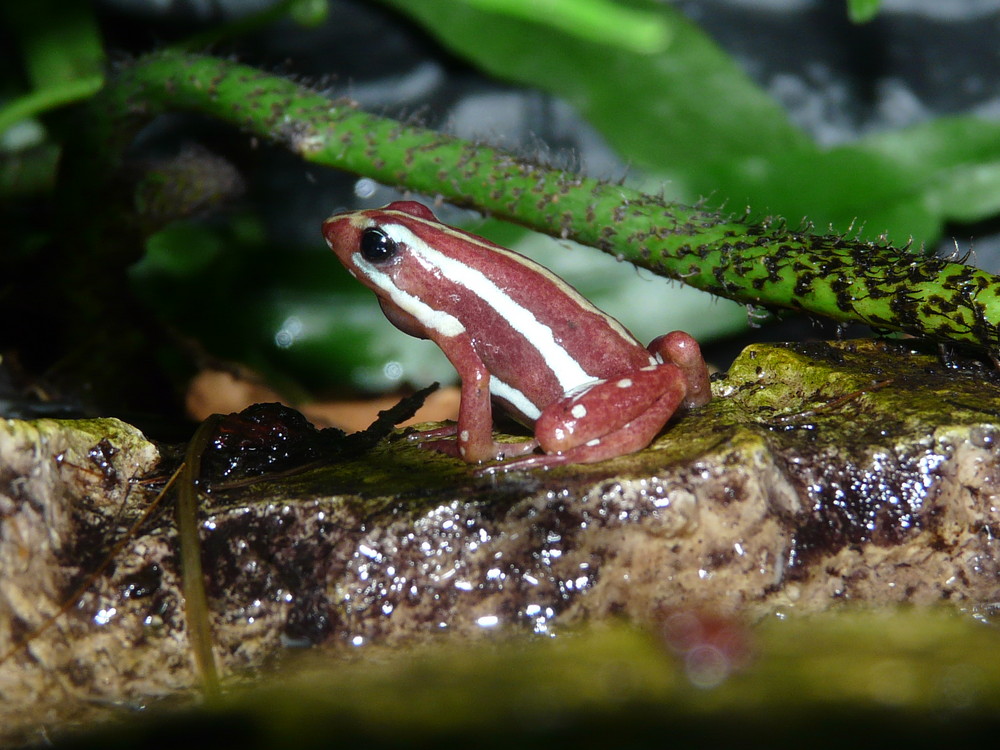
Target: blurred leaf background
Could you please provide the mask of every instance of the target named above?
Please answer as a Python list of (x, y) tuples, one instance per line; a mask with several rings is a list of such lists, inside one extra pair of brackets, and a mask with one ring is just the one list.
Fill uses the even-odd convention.
[[(100, 316), (89, 321), (88, 335), (40, 337), (24, 333), (34, 312), (74, 295), (79, 284), (130, 266), (115, 294), (134, 295), (159, 326), (139, 338), (177, 385), (207, 357), (248, 364), (293, 395), (318, 394), (343, 386), (371, 390), (450, 377), (450, 368), (433, 346), (392, 330), (368, 292), (343, 274), (320, 240), (318, 224), (336, 208), (380, 205), (398, 196), (393, 189), (348, 176), (316, 173), (279, 150), (195, 116), (162, 116), (143, 131), (130, 151), (129, 182), (137, 206), (149, 216), (149, 178), (174, 180), (179, 195), (191, 174), (175, 166), (194, 143), (211, 157), (185, 162), (203, 184), (211, 173), (219, 186), (212, 199), (173, 215), (167, 206), (155, 227), (113, 215), (110, 232), (121, 226), (119, 253), (72, 226), (88, 276), (68, 276), (45, 262), (47, 248), (58, 239), (66, 196), (88, 190), (80, 175), (58, 177), (59, 157), (88, 129), (87, 98), (107, 84), (108, 66), (167, 44), (214, 51), (272, 71), (286, 71), (336, 95), (353, 96), (364, 106), (487, 140), (556, 164), (582, 167), (593, 175), (628, 182), (686, 203), (698, 202), (760, 219), (779, 216), (798, 224), (933, 249), (959, 222), (989, 233), (1000, 207), (1000, 122), (973, 114), (921, 117), (834, 143), (823, 143), (794, 122), (785, 108), (698, 24), (721, 6), (715, 2), (662, 3), (651, 0), (405, 0), (272, 3), (253, 13), (208, 6), (43, 1), (32, 4), (5, 4), (0, 87), (0, 185), (5, 233), (0, 301), (7, 321), (0, 349), (18, 351), (30, 371), (72, 371), (81, 354), (111, 358), (125, 337), (100, 340)], [(745, 309), (639, 272), (598, 254), (444, 207), (442, 217), (542, 259), (645, 339), (679, 327), (710, 343), (745, 331)], [(801, 15), (799, 20), (841, 18), (846, 55), (876, 79), (891, 25), (882, 25), (878, 2), (856, 0)], [(997, 55), (994, 44), (955, 50), (956, 58)], [(761, 11), (762, 23), (783, 24), (781, 8)], [(49, 322), (75, 319), (71, 304)], [(109, 305), (118, 326), (131, 322)]]

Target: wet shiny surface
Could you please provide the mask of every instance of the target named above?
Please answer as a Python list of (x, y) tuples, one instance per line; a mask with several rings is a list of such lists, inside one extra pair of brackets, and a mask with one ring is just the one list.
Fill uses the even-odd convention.
[[(282, 638), (295, 643), (334, 642), (356, 647), (442, 633), (530, 632), (552, 636), (581, 617), (620, 612), (642, 619), (661, 605), (696, 606), (724, 612), (794, 606), (814, 608), (839, 598), (894, 601), (972, 600), (995, 589), (990, 538), (978, 554), (959, 554), (970, 542), (950, 517), (958, 460), (988, 485), (996, 480), (994, 426), (975, 422), (971, 432), (955, 433), (947, 425), (969, 418), (981, 391), (998, 390), (976, 369), (955, 372), (897, 345), (845, 344), (834, 347), (818, 344), (778, 349), (762, 369), (752, 351), (744, 359), (753, 370), (736, 371), (716, 387), (724, 397), (669, 429), (656, 451), (607, 464), (479, 479), (460, 463), (401, 444), (384, 446), (356, 461), (319, 470), (284, 486), (284, 500), (274, 501), (275, 486), (213, 495), (204, 548), (214, 574), (209, 595), (226, 600), (228, 620), (282, 623)], [(916, 571), (909, 558), (931, 554), (938, 562)], [(801, 382), (790, 381), (774, 362), (797, 367)]]
[[(997, 439), (1000, 395), (990, 373), (973, 367), (955, 370), (897, 344), (844, 343), (751, 348), (717, 384), (717, 399), (670, 425), (651, 450), (606, 463), (478, 478), (464, 462), (419, 449), (404, 439), (385, 441), (362, 456), (213, 491), (203, 498), (200, 521), (213, 642), (222, 671), (231, 676), (287, 657), (292, 649), (321, 643), (351, 655), (386, 646), (432, 641), (444, 634), (490, 639), (518, 634), (557, 640), (583, 622), (615, 617), (655, 626), (668, 613), (711, 613), (719, 622), (820, 612), (850, 601), (866, 605), (949, 605), (991, 623), (1000, 594), (1000, 458)], [(176, 563), (177, 545), (171, 512), (153, 517), (59, 624), (0, 672), (0, 681), (22, 675), (12, 667), (37, 669), (58, 693), (64, 674), (92, 701), (137, 702), (195, 684)], [(104, 447), (97, 427), (68, 446), (52, 435), (26, 437), (22, 453), (7, 449), (17, 472), (4, 499), (5, 600), (17, 615), (0, 626), (19, 634), (56, 609), (39, 591), (58, 601), (121, 533), (126, 500), (144, 509), (151, 494), (132, 485), (136, 450), (117, 438)], [(710, 684), (724, 660), (735, 662), (713, 626), (691, 642), (692, 675)], [(24, 578), (28, 569), (50, 576), (43, 580)], [(54, 486), (40, 483), (46, 472), (59, 480)], [(105, 496), (104, 485), (116, 476), (115, 491)]]

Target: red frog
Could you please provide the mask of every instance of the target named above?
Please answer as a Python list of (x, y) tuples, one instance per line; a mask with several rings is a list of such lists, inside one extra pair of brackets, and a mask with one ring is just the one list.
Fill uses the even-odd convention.
[[(696, 340), (680, 331), (662, 335), (645, 348), (617, 321), (601, 311), (559, 277), (528, 258), (478, 236), (441, 223), (427, 206), (411, 201), (397, 201), (382, 208), (334, 214), (322, 224), (325, 239), (349, 273), (376, 293), (385, 316), (402, 331), (437, 343), (461, 377), (461, 403), (457, 425), (416, 433), (427, 445), (473, 463), (519, 457), (494, 466), (499, 470), (596, 462), (644, 449), (676, 411), (707, 403), (711, 396), (707, 370)], [(534, 441), (498, 443), (493, 436), (492, 402), (535, 431)], [(529, 455), (539, 447), (545, 453)]]

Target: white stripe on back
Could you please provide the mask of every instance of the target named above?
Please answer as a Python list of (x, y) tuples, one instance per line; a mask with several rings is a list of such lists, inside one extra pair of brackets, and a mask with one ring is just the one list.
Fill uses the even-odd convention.
[[(615, 319), (605, 314), (598, 309), (563, 279), (547, 268), (507, 248), (496, 245), (481, 237), (441, 223), (435, 219), (431, 220), (416, 216), (400, 210), (387, 210), (387, 214), (396, 214), (404, 217), (404, 221), (424, 225), (433, 231), (445, 230), (461, 237), (462, 240), (491, 252), (508, 257), (519, 263), (529, 265), (536, 273), (545, 278), (563, 293), (589, 308), (596, 314), (603, 316), (607, 325), (628, 343), (636, 343), (634, 337)], [(373, 221), (368, 225), (374, 225)]]
[[(396, 224), (382, 224), (381, 229), (394, 240), (405, 244), (427, 266), (438, 269), (452, 282), (466, 288), (481, 298), (538, 351), (546, 364), (565, 391), (593, 379), (567, 351), (556, 342), (551, 328), (539, 321), (531, 311), (518, 303), (481, 272), (433, 248), (404, 226)], [(388, 278), (381, 273), (389, 287), (372, 277), (374, 282), (389, 292), (395, 303), (397, 294), (402, 296), (409, 307), (396, 303), (427, 326), (439, 331), (438, 318), (446, 318), (450, 325), (456, 324), (464, 330), (459, 321), (449, 314), (434, 310), (422, 302), (393, 286)], [(365, 263), (364, 272), (379, 273), (372, 265)], [(509, 399), (513, 403), (520, 405), (518, 401)]]

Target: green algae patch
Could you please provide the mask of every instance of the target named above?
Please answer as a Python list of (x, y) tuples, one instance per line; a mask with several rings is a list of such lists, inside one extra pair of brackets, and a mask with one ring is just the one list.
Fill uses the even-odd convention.
[(994, 369), (974, 360), (949, 366), (942, 361), (940, 352), (927, 353), (926, 348), (914, 348), (913, 342), (863, 339), (843, 342), (823, 342), (777, 345), (753, 345), (744, 350), (724, 378), (716, 384), (716, 393), (727, 406), (743, 411), (733, 416), (777, 430), (821, 423), (826, 428), (834, 428), (839, 421), (844, 428), (844, 439), (852, 443), (874, 430), (884, 436), (929, 425), (952, 424), (956, 425), (995, 421), (1000, 412), (1000, 379)]
[[(0, 434), (4, 435), (4, 446), (6, 450), (13, 450), (15, 446), (31, 446), (39, 448), (49, 445), (87, 455), (98, 442), (106, 441), (117, 451), (149, 461), (157, 455), (156, 449), (140, 430), (116, 418), (96, 418), (92, 419), (50, 419), (26, 420), (8, 419), (0, 420)], [(0, 458), (9, 458), (1, 454)]]

